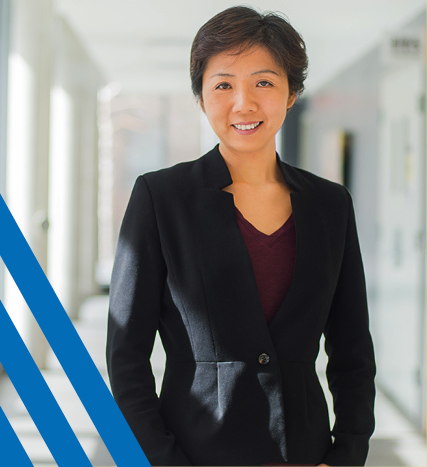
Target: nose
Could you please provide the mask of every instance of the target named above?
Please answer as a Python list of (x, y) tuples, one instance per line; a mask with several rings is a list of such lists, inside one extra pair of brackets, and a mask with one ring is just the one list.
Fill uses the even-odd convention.
[(254, 94), (248, 89), (244, 88), (240, 88), (235, 91), (234, 95), (234, 99), (233, 112), (243, 114), (248, 113), (255, 112), (258, 107)]

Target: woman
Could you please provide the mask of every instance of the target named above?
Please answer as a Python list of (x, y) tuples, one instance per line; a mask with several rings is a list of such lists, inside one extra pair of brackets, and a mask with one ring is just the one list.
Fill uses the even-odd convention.
[[(221, 143), (201, 158), (141, 176), (137, 180), (122, 224), (112, 279), (107, 350), (108, 368), (114, 397), (152, 465), (264, 465), (291, 464), (364, 465), (374, 424), (373, 412), (375, 363), (368, 323), (365, 282), (351, 198), (344, 187), (282, 162), (275, 151), (275, 137), (296, 97), (302, 92), (307, 64), (304, 41), (285, 19), (275, 14), (262, 15), (247, 7), (232, 7), (213, 17), (196, 33), (191, 54), (192, 88)], [(331, 432), (326, 402), (314, 368), (322, 332), (329, 359), (327, 373), (329, 386), (334, 398), (335, 424)], [(157, 399), (150, 361), (155, 334), (159, 330), (167, 358), (161, 394)]]

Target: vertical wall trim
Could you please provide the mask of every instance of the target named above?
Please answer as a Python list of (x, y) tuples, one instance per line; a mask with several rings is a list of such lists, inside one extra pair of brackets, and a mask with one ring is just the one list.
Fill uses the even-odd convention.
[[(9, 0), (0, 0), (0, 193), (6, 201), (5, 193), (6, 173), (7, 124), (7, 95), (8, 73), (9, 31), (9, 27), (10, 9)], [(0, 267), (0, 300), (4, 300), (4, 266), (1, 262)]]

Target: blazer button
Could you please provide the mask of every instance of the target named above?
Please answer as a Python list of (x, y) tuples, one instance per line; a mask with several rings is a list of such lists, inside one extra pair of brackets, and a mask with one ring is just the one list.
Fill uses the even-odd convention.
[(263, 353), (259, 355), (258, 359), (259, 363), (264, 365), (269, 363), (270, 359), (269, 355), (265, 353)]

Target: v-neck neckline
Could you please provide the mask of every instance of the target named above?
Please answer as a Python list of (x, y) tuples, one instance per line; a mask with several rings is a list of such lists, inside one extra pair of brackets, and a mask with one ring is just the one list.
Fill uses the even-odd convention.
[(259, 230), (251, 223), (244, 217), (237, 207), (235, 207), (236, 213), (238, 219), (240, 224), (252, 235), (260, 241), (265, 244), (271, 247), (277, 242), (280, 237), (289, 233), (294, 226), (293, 217), (293, 213), (291, 213), (287, 220), (283, 223), (284, 224), (271, 234), (267, 234)]

